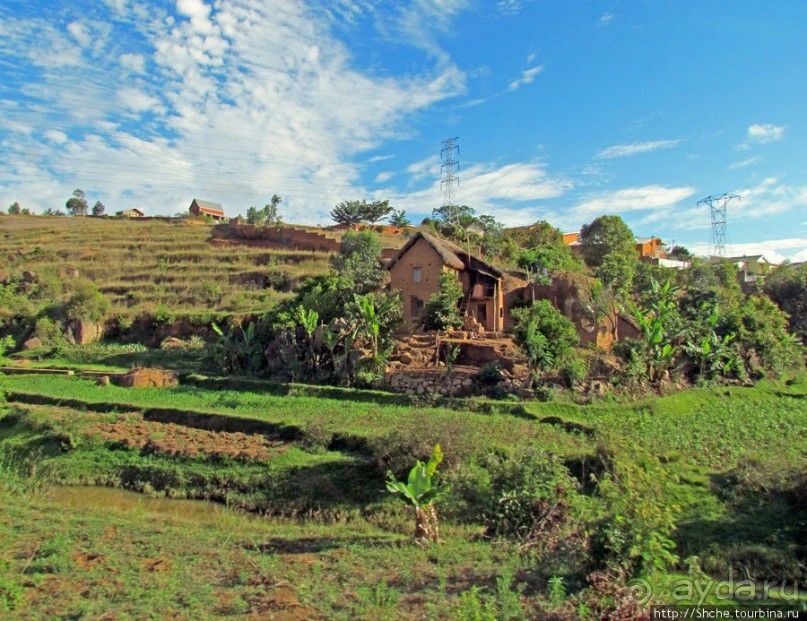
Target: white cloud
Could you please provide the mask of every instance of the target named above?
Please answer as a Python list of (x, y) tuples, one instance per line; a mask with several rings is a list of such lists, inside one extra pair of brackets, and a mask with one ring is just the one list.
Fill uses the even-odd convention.
[(522, 0), (497, 0), (497, 7), (500, 12), (506, 15), (514, 15), (518, 13), (522, 10), (523, 4)]
[[(551, 177), (541, 163), (519, 163), (500, 166), (488, 163), (475, 165), (459, 173), (460, 183), (455, 193), (456, 203), (469, 205), (479, 214), (490, 214), (509, 226), (518, 226), (535, 222), (546, 210), (540, 205), (540, 201), (561, 196), (572, 187), (572, 183), (566, 179)], [(428, 158), (410, 166), (409, 172), (416, 175), (430, 174), (434, 179), (431, 185), (423, 190), (391, 197), (393, 203), (414, 214), (429, 214), (433, 208), (443, 204), (443, 195), (440, 185), (439, 158)]]
[(748, 142), (753, 143), (766, 143), (778, 141), (784, 138), (785, 126), (779, 126), (772, 124), (754, 124), (748, 127), (747, 134)]
[[(807, 245), (807, 238), (785, 238), (781, 239), (771, 239), (738, 244), (726, 244), (726, 256), (744, 256), (763, 255), (770, 263), (781, 263), (789, 258), (793, 261), (804, 260), (797, 257), (805, 256)], [(696, 255), (707, 256), (712, 253), (712, 247), (703, 241), (686, 245), (688, 249)]]
[(388, 154), (384, 155), (380, 155), (374, 156), (366, 160), (370, 163), (376, 163), (382, 161), (388, 160), (396, 157), (396, 155), (394, 154)]
[(130, 70), (135, 73), (141, 74), (145, 73), (145, 60), (144, 55), (132, 53), (124, 53), (119, 58), (120, 65), (125, 68)]
[(735, 218), (740, 217), (758, 218), (783, 213), (807, 205), (807, 188), (795, 188), (782, 184), (777, 177), (768, 177), (754, 187), (741, 189), (735, 192), (741, 199), (731, 203), (731, 210)]
[(395, 176), (393, 172), (383, 172), (376, 175), (375, 182), (380, 184), (385, 183)]
[(118, 97), (125, 106), (134, 112), (159, 111), (165, 111), (159, 100), (155, 97), (147, 94), (142, 91), (135, 88), (124, 88), (118, 91)]
[(650, 152), (662, 149), (672, 148), (678, 145), (682, 142), (679, 138), (674, 140), (664, 140), (637, 142), (626, 144), (610, 146), (602, 150), (597, 154), (597, 158), (602, 159), (609, 159), (634, 156), (638, 154)]
[(753, 157), (731, 164), (727, 169), (732, 170), (744, 168), (758, 162), (761, 159), (758, 157)]
[(63, 132), (56, 130), (50, 129), (43, 132), (43, 137), (52, 142), (58, 145), (65, 144), (68, 140), (67, 135)]
[(427, 176), (435, 177), (435, 178), (440, 176), (441, 159), (435, 155), (413, 163), (406, 168), (406, 172), (412, 176), (413, 181), (417, 181)]
[[(332, 206), (345, 198), (369, 195), (361, 182), (361, 154), (403, 134), (404, 122), (436, 103), (465, 92), (464, 75), (445, 53), (438, 53), (436, 36), (423, 34), (420, 69), (403, 76), (362, 69), (347, 47), (334, 36), (328, 16), (294, 0), (177, 0), (175, 16), (165, 7), (141, 0), (90, 0), (60, 25), (41, 21), (0, 26), (17, 34), (0, 42), (0, 50), (12, 63), (43, 68), (25, 87), (24, 95), (34, 102), (0, 127), (0, 141), (12, 121), (17, 127), (50, 127), (71, 139), (64, 146), (56, 143), (58, 135), (33, 132), (11, 148), (17, 160), (30, 162), (29, 176), (17, 171), (2, 190), (41, 209), (61, 205), (74, 188), (104, 187), (104, 201), (112, 211), (145, 204), (151, 213), (170, 213), (185, 208), (193, 195), (221, 202), (233, 215), (275, 193), (283, 194), (286, 221), (325, 221)], [(115, 52), (87, 59), (68, 34), (67, 25), (92, 14), (94, 22), (83, 21), (91, 35), (110, 27)], [(452, 17), (466, 5), (465, 0), (415, 0), (420, 21), (432, 34), (450, 25)], [(85, 30), (73, 26), (74, 36), (83, 37)]]
[(88, 47), (92, 41), (92, 37), (89, 29), (85, 24), (75, 21), (67, 25), (67, 30), (76, 42), (82, 47)]
[(513, 91), (523, 86), (532, 83), (535, 79), (536, 76), (544, 70), (544, 66), (542, 65), (524, 70), (519, 78), (510, 82), (507, 89)]
[(600, 26), (605, 26), (610, 24), (613, 20), (615, 16), (612, 12), (606, 11), (600, 18), (598, 24)]
[(695, 193), (695, 189), (691, 187), (674, 187), (670, 188), (658, 185), (642, 186), (598, 194), (572, 207), (571, 211), (575, 216), (587, 218), (608, 214), (621, 214), (629, 212), (654, 210), (658, 213), (666, 213), (672, 208), (683, 201), (692, 197)]

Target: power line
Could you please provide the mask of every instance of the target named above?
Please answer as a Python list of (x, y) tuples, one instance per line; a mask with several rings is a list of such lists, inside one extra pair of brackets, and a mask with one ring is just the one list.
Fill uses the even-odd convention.
[(734, 199), (740, 199), (739, 195), (729, 194), (725, 193), (717, 196), (709, 196), (697, 202), (697, 206), (708, 205), (710, 209), (711, 223), (711, 237), (710, 242), (715, 256), (725, 257), (726, 251), (727, 209), (727, 204)]
[(441, 188), (444, 193), (444, 199), (443, 206), (449, 209), (449, 220), (452, 220), (452, 213), (456, 207), (454, 191), (454, 187), (459, 185), (459, 179), (455, 174), (459, 169), (459, 163), (455, 158), (455, 152), (459, 153), (458, 137), (454, 137), (442, 141), (441, 157), (442, 161), (441, 168)]

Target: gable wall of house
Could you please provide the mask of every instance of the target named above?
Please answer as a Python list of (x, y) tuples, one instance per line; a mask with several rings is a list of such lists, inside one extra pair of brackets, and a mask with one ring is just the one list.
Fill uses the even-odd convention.
[[(419, 239), (389, 270), (391, 286), (401, 292), (403, 303), (403, 319), (406, 324), (413, 328), (419, 323), (424, 311), (423, 307), (432, 295), (439, 291), (440, 276), (443, 271), (453, 269), (444, 265), (442, 260), (435, 250), (423, 239)], [(414, 282), (414, 268), (420, 268), (420, 283)]]

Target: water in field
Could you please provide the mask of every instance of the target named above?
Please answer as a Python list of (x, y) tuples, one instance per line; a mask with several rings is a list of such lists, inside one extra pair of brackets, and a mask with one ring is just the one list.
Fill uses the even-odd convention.
[(121, 514), (132, 513), (140, 516), (152, 514), (196, 522), (217, 524), (228, 519), (256, 519), (252, 516), (234, 511), (224, 505), (212, 502), (199, 500), (174, 499), (162, 497), (155, 498), (131, 491), (107, 487), (86, 486), (82, 487), (55, 487), (48, 491), (47, 498), (62, 505), (73, 508), (96, 508), (107, 509)]

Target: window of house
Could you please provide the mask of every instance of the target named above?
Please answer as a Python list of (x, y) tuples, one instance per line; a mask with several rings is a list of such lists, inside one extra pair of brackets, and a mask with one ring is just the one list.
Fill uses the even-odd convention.
[(413, 267), (412, 270), (412, 279), (414, 283), (419, 283), (421, 282), (422, 274), (422, 269), (419, 267)]

